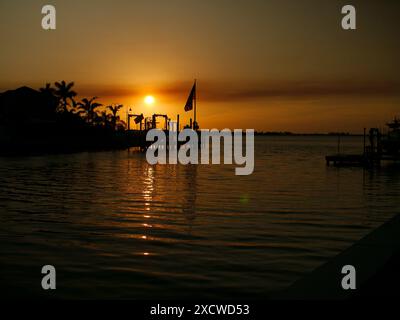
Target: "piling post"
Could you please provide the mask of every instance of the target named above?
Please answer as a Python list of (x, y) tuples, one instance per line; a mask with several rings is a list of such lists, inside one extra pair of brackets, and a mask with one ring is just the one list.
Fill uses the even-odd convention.
[(127, 124), (128, 131), (130, 131), (130, 117), (128, 109), (126, 112)]
[(364, 128), (363, 144), (363, 153), (365, 157), (366, 154), (366, 128)]

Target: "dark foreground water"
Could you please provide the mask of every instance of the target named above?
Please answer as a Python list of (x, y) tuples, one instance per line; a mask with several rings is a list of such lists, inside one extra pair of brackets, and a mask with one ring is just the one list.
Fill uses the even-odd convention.
[[(337, 152), (336, 137), (256, 137), (256, 168), (252, 176), (235, 176), (233, 166), (192, 166), (148, 165), (143, 154), (125, 151), (17, 158), (0, 158), (0, 256), (2, 296), (42, 296), (40, 271), (43, 265), (55, 265), (57, 272), (57, 290), (45, 295), (61, 298), (196, 298), (267, 297), (284, 288), (347, 247), (398, 212), (400, 208), (400, 169), (389, 164), (370, 172), (357, 168), (326, 168), (324, 154)], [(342, 151), (361, 152), (363, 138), (349, 137), (342, 140)]]

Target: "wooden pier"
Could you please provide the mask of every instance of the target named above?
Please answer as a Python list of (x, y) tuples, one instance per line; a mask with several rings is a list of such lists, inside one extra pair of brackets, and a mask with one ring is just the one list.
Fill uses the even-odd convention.
[[(395, 120), (394, 124), (389, 124), (393, 130), (384, 136), (378, 128), (371, 128), (368, 135), (364, 127), (364, 141), (363, 152), (360, 154), (344, 154), (340, 152), (341, 136), (338, 136), (338, 140), (337, 153), (333, 155), (328, 155), (325, 157), (327, 166), (332, 164), (337, 167), (348, 166), (352, 166), (373, 167), (380, 166), (382, 161), (400, 161), (400, 142), (395, 134), (399, 134), (400, 122)], [(367, 137), (369, 141), (369, 145), (367, 145)], [(392, 139), (394, 135), (396, 139)]]

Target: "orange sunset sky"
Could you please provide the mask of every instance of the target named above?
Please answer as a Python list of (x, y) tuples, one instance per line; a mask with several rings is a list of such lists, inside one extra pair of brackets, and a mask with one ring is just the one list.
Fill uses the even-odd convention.
[[(379, 127), (396, 115), (400, 115), (400, 44), (399, 40), (400, 14), (399, 1), (271, 0), (145, 0), (141, 1), (131, 0), (42, 1), (0, 0), (0, 92), (24, 85), (38, 88), (48, 82), (63, 80), (75, 82), (75, 90), (83, 97), (98, 96), (101, 103), (120, 103), (148, 116), (154, 113), (166, 113), (174, 120), (179, 112), (184, 124), (192, 114), (185, 114), (183, 108), (194, 79), (198, 79), (198, 121), (202, 128), (249, 128), (270, 131), (317, 132), (341, 131), (362, 132), (363, 127)], [(357, 31), (345, 31), (341, 29), (341, 6), (352, 3), (357, 8)], [(41, 30), (41, 7), (46, 4), (53, 4), (57, 10), (57, 29), (53, 31)], [(153, 95), (157, 101), (151, 106), (144, 104), (145, 95)]]

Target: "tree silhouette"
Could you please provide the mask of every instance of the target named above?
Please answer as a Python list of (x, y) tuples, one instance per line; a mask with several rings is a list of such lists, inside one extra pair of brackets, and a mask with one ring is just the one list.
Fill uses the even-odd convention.
[(97, 115), (96, 109), (103, 105), (100, 103), (94, 102), (97, 98), (98, 97), (94, 97), (90, 99), (84, 98), (82, 101), (77, 104), (78, 108), (78, 112), (79, 114), (83, 114), (85, 118), (88, 123), (93, 123), (93, 121)]
[(74, 85), (74, 81), (67, 84), (63, 79), (63, 81), (55, 83), (56, 88), (55, 95), (60, 99), (61, 105), (61, 111), (66, 112), (64, 111), (68, 111), (69, 102), (67, 101), (72, 101), (70, 102), (74, 103), (74, 98), (77, 94), (75, 91), (71, 90)]
[(104, 127), (110, 127), (111, 125), (110, 116), (106, 111), (102, 111), (100, 114), (96, 114), (95, 118), (92, 120), (98, 125), (100, 125)]
[(45, 93), (50, 95), (54, 95), (56, 90), (53, 88), (52, 88), (50, 83), (46, 83), (46, 86), (39, 89), (40, 92)]
[(117, 123), (120, 121), (120, 117), (117, 115), (120, 109), (123, 108), (123, 105), (111, 105), (106, 108), (111, 111), (111, 120), (112, 126), (114, 129), (114, 131), (117, 127)]
[[(71, 89), (74, 85), (74, 82), (68, 83), (64, 81), (54, 83), (56, 84), (54, 89), (49, 82), (44, 87), (40, 88), (39, 91), (52, 97), (54, 102), (53, 105), (56, 106), (56, 112), (63, 112), (62, 117), (76, 116), (80, 119), (84, 119), (89, 124), (97, 126), (102, 126), (110, 128), (114, 130), (124, 130), (126, 126), (125, 122), (120, 119), (118, 112), (123, 108), (123, 104), (116, 104), (107, 106), (103, 112), (98, 113), (96, 109), (102, 106), (102, 104), (94, 101), (98, 98), (94, 97), (90, 99), (85, 98), (78, 102), (73, 98), (77, 96), (77, 93)], [(109, 110), (111, 114), (106, 113)]]

